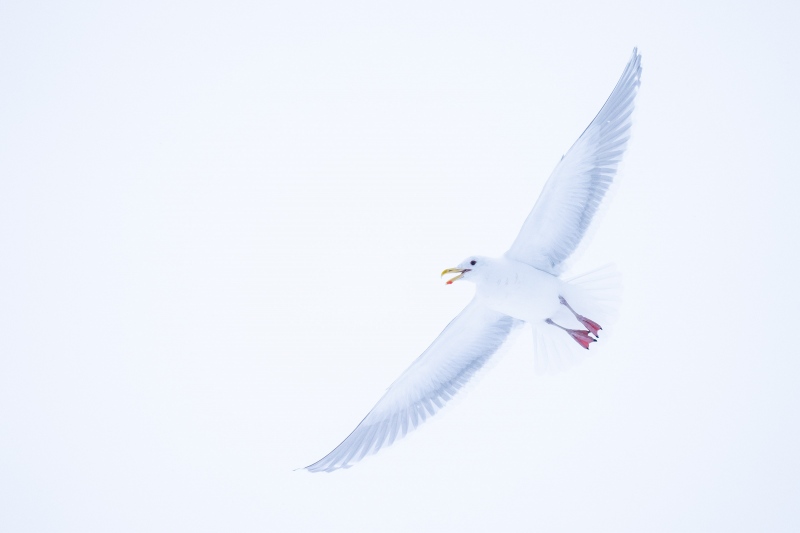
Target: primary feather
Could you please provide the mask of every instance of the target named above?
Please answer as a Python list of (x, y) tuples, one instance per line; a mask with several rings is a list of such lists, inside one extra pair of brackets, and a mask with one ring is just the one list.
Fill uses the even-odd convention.
[(313, 472), (346, 468), (370, 453), (374, 453), (404, 436), (442, 408), (485, 364), (497, 351), (513, 329), (520, 321), (477, 304), (473, 301), (450, 323), (431, 345), (389, 388), (372, 410), (348, 437), (324, 458), (306, 468)]
[(635, 48), (632, 56), (615, 88), (598, 114), (554, 169), (537, 201), (506, 256), (528, 264), (555, 275), (561, 274), (566, 268), (566, 262), (579, 246), (597, 212), (614, 178), (629, 138), (634, 101), (640, 83), (641, 57)]

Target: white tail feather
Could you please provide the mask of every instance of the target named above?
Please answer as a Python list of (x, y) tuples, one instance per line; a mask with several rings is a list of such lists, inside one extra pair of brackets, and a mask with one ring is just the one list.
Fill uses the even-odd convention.
[[(576, 312), (600, 324), (602, 328), (598, 342), (590, 344), (590, 350), (586, 350), (561, 329), (545, 323), (533, 324), (534, 352), (534, 364), (537, 374), (552, 373), (566, 370), (600, 350), (616, 317), (621, 294), (621, 276), (613, 265), (608, 265), (564, 281), (561, 294)], [(557, 324), (570, 329), (584, 329), (567, 308), (562, 306), (552, 319)]]

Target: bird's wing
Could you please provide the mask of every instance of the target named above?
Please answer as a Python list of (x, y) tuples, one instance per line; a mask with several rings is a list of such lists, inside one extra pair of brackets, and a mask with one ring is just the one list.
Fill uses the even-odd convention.
[(325, 471), (329, 472), (341, 468), (347, 468), (364, 457), (392, 444), (396, 439), (404, 436), (442, 408), (498, 350), (514, 327), (523, 322), (489, 309), (473, 300), (442, 332), (424, 352), (391, 386), (370, 412), (348, 437), (324, 458), (305, 468), (312, 472)]
[(531, 265), (542, 270), (558, 275), (566, 269), (565, 261), (573, 254), (585, 235), (612, 182), (629, 138), (634, 101), (640, 83), (641, 57), (635, 48), (633, 54), (614, 90), (598, 114), (558, 164), (549, 178), (541, 194), (506, 256)]

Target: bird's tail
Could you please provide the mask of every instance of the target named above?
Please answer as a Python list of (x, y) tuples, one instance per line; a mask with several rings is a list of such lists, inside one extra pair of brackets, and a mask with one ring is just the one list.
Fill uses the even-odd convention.
[(574, 313), (603, 328), (597, 333), (597, 341), (589, 344), (590, 349), (585, 349), (582, 344), (559, 328), (547, 323), (533, 324), (534, 363), (537, 373), (557, 372), (565, 370), (601, 349), (616, 318), (622, 287), (620, 274), (613, 265), (608, 265), (564, 281), (561, 288), (561, 295), (569, 306), (561, 305), (559, 311), (551, 320), (563, 328), (581, 331), (587, 329), (586, 322), (582, 324)]

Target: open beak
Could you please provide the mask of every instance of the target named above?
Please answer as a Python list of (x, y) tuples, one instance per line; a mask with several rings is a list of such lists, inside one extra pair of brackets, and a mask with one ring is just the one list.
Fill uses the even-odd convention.
[(455, 281), (462, 278), (465, 273), (470, 271), (471, 269), (448, 268), (442, 272), (440, 278), (447, 274), (458, 273), (458, 275), (451, 279), (446, 282), (446, 284), (451, 284)]

